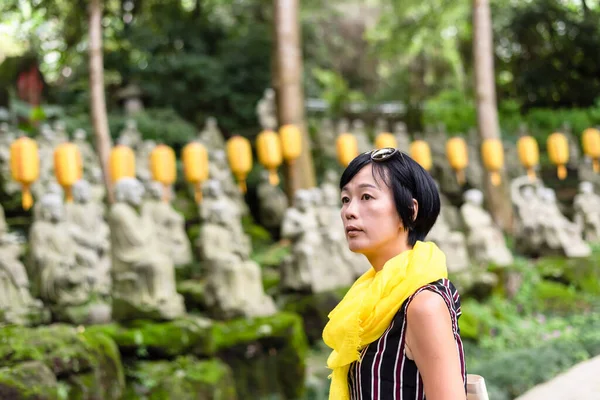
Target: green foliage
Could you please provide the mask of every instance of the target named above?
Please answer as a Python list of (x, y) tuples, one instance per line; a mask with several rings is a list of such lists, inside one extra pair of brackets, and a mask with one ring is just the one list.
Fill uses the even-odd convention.
[(423, 111), (422, 120), (423, 125), (428, 125), (440, 122), (444, 123), (448, 132), (452, 134), (459, 133), (465, 134), (468, 130), (477, 125), (475, 106), (473, 100), (464, 95), (461, 91), (455, 90), (447, 90), (440, 92), (437, 96), (428, 99), (425, 103)]
[(315, 67), (311, 72), (321, 88), (321, 97), (329, 104), (328, 114), (333, 117), (341, 117), (349, 104), (353, 102), (362, 102), (366, 99), (363, 94), (357, 90), (353, 90), (349, 87), (348, 83), (341, 74), (333, 70), (324, 69)]

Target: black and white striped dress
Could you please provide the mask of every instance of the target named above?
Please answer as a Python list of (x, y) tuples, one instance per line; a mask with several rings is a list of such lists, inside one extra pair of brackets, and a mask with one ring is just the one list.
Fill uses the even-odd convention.
[(350, 367), (348, 381), (351, 400), (425, 400), (424, 387), (420, 374), (414, 361), (408, 358), (405, 353), (406, 315), (406, 309), (414, 297), (423, 290), (428, 290), (439, 294), (445, 301), (450, 311), (454, 336), (459, 356), (459, 360), (466, 392), (466, 367), (462, 342), (458, 325), (458, 319), (461, 314), (460, 299), (456, 289), (448, 279), (441, 279), (419, 289), (404, 302), (388, 328), (380, 338), (363, 349), (361, 353), (361, 361), (354, 362)]

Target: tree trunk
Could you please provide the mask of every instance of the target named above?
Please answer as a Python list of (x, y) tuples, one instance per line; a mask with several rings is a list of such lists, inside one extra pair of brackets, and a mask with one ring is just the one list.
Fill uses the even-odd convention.
[(302, 76), (303, 72), (299, 17), (299, 0), (274, 0), (275, 58), (274, 64), (275, 68), (273, 85), (276, 92), (279, 125), (294, 124), (302, 130), (302, 154), (293, 166), (287, 167), (286, 191), (290, 200), (297, 189), (314, 187), (316, 182), (309, 138), (304, 118), (304, 97)]
[(108, 203), (113, 203), (113, 193), (109, 173), (109, 154), (111, 149), (111, 145), (106, 107), (104, 87), (103, 52), (102, 37), (102, 24), (101, 26), (103, 4), (101, 0), (91, 0), (89, 7), (89, 50), (90, 86), (91, 92), (90, 96), (91, 104), (92, 121), (95, 139), (96, 149), (100, 163), (107, 194)]
[[(473, 0), (473, 47), (477, 109), (478, 130), (482, 141), (486, 139), (500, 139), (500, 135), (497, 108), (494, 74), (492, 24), (489, 0)], [(492, 184), (489, 174), (485, 174), (485, 181), (484, 185), (487, 205), (495, 222), (503, 229), (508, 232), (512, 231), (512, 206), (509, 191), (509, 185), (506, 174), (502, 173), (502, 184), (496, 187)]]

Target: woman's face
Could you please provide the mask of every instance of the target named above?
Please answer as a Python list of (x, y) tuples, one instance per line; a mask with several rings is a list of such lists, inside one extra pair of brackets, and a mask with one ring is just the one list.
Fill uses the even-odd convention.
[(395, 205), (391, 188), (376, 173), (377, 179), (373, 176), (372, 164), (368, 164), (354, 176), (352, 180), (342, 189), (341, 196), (342, 203), (341, 216), (344, 224), (347, 240), (351, 251), (369, 256), (370, 254), (385, 253), (390, 249), (406, 244), (408, 235), (405, 231)]

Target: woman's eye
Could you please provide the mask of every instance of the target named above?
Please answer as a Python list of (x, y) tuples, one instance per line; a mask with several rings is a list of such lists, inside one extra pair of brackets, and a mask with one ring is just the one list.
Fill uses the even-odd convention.
[(349, 202), (349, 198), (347, 197), (343, 197), (341, 200), (342, 204), (345, 204)]
[(362, 199), (365, 200), (369, 200), (373, 198), (371, 195), (367, 194), (363, 194)]

